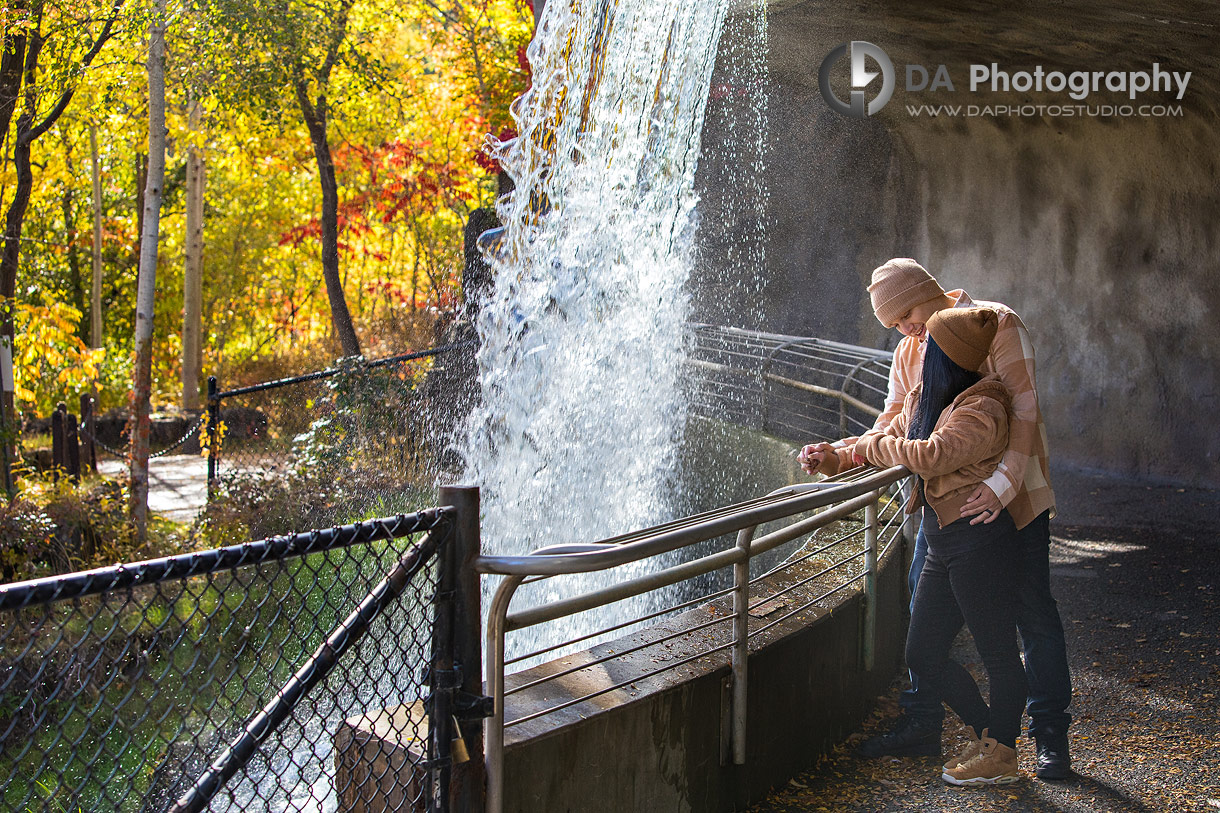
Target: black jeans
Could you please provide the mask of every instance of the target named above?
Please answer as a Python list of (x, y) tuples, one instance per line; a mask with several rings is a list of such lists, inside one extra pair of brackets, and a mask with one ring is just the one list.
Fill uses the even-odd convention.
[[(1062, 623), (1049, 584), (1049, 511), (1043, 513), (1017, 532), (1020, 556), (1018, 583), (1018, 629), (1023, 642), (1027, 678), (1029, 685), (1027, 702), (1031, 735), (1037, 736), (1049, 729), (1067, 730), (1072, 716), (1066, 710), (1073, 696)], [(905, 713), (929, 726), (939, 726), (943, 717), (943, 707), (940, 700), (922, 687), (915, 671), (911, 670), (911, 689), (903, 692), (899, 700)], [(927, 553), (927, 540), (922, 523), (917, 538), (908, 583), (913, 600)]]
[[(1020, 561), (1016, 528), (1007, 510), (991, 524), (971, 526), (967, 517), (941, 529), (930, 514), (925, 526), (929, 549), (916, 592), (906, 650), (907, 663), (933, 697), (941, 697), (963, 721), (981, 735), (985, 728), (997, 741), (1014, 748), (1027, 693), (1026, 672), (1020, 658), (1016, 633), (1017, 604), (1016, 587)], [(963, 623), (969, 628), (990, 680), (990, 704), (984, 701), (973, 678), (963, 666), (950, 658), (950, 648)]]

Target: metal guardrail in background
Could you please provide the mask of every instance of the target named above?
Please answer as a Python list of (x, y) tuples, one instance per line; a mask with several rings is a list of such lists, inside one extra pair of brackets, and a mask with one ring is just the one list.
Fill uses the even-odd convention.
[(892, 353), (809, 337), (797, 337), (694, 323), (691, 327), (690, 364), (695, 371), (692, 400), (696, 413), (722, 418), (796, 441), (831, 440), (862, 433), (872, 426), (886, 395)]
[[(831, 480), (783, 488), (768, 496), (595, 543), (547, 547), (525, 556), (480, 556), (475, 563), (480, 572), (506, 576), (495, 593), (488, 615), (485, 674), (494, 699), (494, 713), (485, 723), (488, 813), (501, 813), (504, 796), (504, 740), (506, 728), (551, 714), (640, 680), (727, 651), (732, 664), (732, 754), (738, 765), (745, 761), (748, 641), (793, 616), (825, 602), (858, 582), (863, 582), (868, 614), (874, 609), (879, 540), (884, 540), (886, 550), (900, 536), (909, 518), (903, 513), (901, 481), (908, 473), (902, 466), (882, 471), (858, 468)], [(605, 606), (614, 602), (694, 580), (704, 575), (732, 568), (732, 586), (680, 601), (657, 612), (609, 626), (506, 661), (506, 634)], [(562, 669), (508, 692), (505, 688), (505, 670), (508, 665), (646, 621), (654, 621), (731, 595), (732, 611), (680, 631)], [(510, 694), (627, 657), (636, 652), (700, 630), (712, 640), (705, 646), (620, 683), (507, 720), (504, 706)], [(679, 549), (719, 539), (736, 532), (736, 542), (723, 542), (717, 551), (631, 579), (532, 608), (510, 612), (514, 592), (526, 581), (603, 570), (658, 557)], [(831, 540), (816, 540), (814, 548), (751, 580), (749, 560), (784, 543), (809, 535), (864, 508), (865, 522)], [(834, 585), (779, 617), (750, 629), (749, 611), (813, 582), (830, 578)], [(819, 570), (785, 587), (760, 596), (749, 592), (767, 576), (814, 561)], [(872, 659), (874, 623), (866, 617), (864, 657)], [(788, 525), (755, 539), (759, 524), (787, 519)], [(813, 517), (798, 518), (813, 510)]]
[[(429, 653), (437, 626), (453, 625), (439, 605), (454, 591), (439, 589), (438, 552), (452, 546), (455, 509), (443, 508), (167, 558), (0, 586), (0, 774), (7, 777), (0, 791), (0, 808), (11, 810), (165, 811), (170, 810), (316, 810), (350, 789), (334, 787), (334, 725), (354, 716), (453, 692), (436, 683), (453, 670)], [(412, 809), (445, 809), (424, 796), (444, 793), (444, 774), (428, 775), (432, 769), (448, 770), (451, 708), (425, 730), (398, 731), (403, 739), (428, 743), (427, 762), (408, 769), (428, 778), (415, 784)]]

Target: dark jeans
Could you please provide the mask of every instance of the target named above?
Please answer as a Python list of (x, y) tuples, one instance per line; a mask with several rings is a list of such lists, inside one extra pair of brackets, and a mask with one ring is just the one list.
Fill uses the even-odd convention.
[[(1028, 690), (1028, 712), (1031, 718), (1030, 733), (1035, 736), (1050, 728), (1066, 730), (1072, 719), (1066, 710), (1071, 700), (1071, 684), (1062, 624), (1049, 584), (1049, 512), (1045, 512), (1018, 532), (1017, 625), (1023, 643)], [(926, 691), (912, 669), (911, 689), (902, 693), (900, 703), (908, 715), (927, 725), (939, 726), (943, 720), (944, 710), (939, 698)], [(913, 598), (929, 548), (922, 523), (917, 537), (908, 583)]]
[[(942, 529), (934, 527), (928, 535), (928, 550), (914, 600), (906, 651), (907, 664), (920, 676), (923, 688), (942, 698), (980, 736), (986, 729), (999, 742), (1015, 748), (1028, 687), (1016, 640), (1017, 601), (1014, 574), (1018, 567), (1016, 528), (1006, 510), (993, 524), (973, 526), (964, 518)], [(964, 622), (969, 629), (989, 677), (990, 703), (984, 701), (972, 675), (960, 664), (950, 658), (950, 649)]]

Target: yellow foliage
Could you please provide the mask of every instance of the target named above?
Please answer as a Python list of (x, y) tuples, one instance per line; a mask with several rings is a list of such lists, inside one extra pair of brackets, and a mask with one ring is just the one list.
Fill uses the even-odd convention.
[(16, 330), (14, 354), (14, 379), (16, 400), (20, 409), (42, 415), (49, 415), (58, 401), (67, 401), (88, 389), (99, 375), (99, 367), (105, 356), (105, 349), (91, 349), (75, 334), (82, 315), (77, 309), (63, 302), (52, 302), (46, 305), (35, 305), (16, 303), (13, 307)]

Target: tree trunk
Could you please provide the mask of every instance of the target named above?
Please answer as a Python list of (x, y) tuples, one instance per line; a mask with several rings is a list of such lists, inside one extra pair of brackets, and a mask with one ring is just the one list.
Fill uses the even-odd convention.
[(146, 538), (148, 501), (148, 465), (149, 449), (152, 346), (155, 298), (155, 279), (158, 245), (159, 222), (165, 169), (165, 95), (164, 50), (165, 0), (154, 0), (147, 66), (149, 85), (149, 124), (147, 184), (144, 195), (143, 230), (141, 236), (135, 331), (135, 364), (131, 411), (131, 456), (130, 469), (131, 491), (131, 513), (139, 544)]
[(325, 95), (319, 95), (316, 105), (309, 100), (308, 89), (303, 79), (297, 79), (295, 88), (300, 107), (309, 132), (318, 168), (322, 195), (322, 209), (321, 218), (323, 275), (328, 295), (334, 329), (344, 356), (360, 355), (360, 346), (346, 302), (339, 267), (338, 242), (338, 201), (336, 176), (327, 138), (327, 109)]
[(103, 346), (103, 326), (101, 308), (102, 266), (102, 191), (97, 140), (97, 126), (91, 123), (90, 130), (93, 234), (92, 247), (92, 278), (90, 302), (90, 347), (99, 348)]
[[(23, 74), (27, 39), (24, 27), (14, 26), (5, 30), (3, 36), (3, 53), (0, 59), (0, 147), (5, 143), (20, 94)], [(7, 10), (14, 18), (20, 15), (26, 8), (26, 0), (15, 0)]]
[(0, 393), (0, 462), (3, 467), (3, 478), (6, 492), (11, 495), (13, 490), (12, 464), (17, 461), (16, 441), (18, 421), (15, 406), (15, 391), (12, 373), (12, 359), (15, 354), (15, 328), (14, 313), (17, 273), (22, 225), (31, 195), (33, 180), (30, 152), (30, 116), (24, 113), (18, 118), (14, 142), (14, 162), (17, 178), (14, 196), (6, 214), (4, 241), (0, 262), (0, 329), (0, 361), (6, 368), (3, 375), (3, 387)]
[[(85, 291), (81, 267), (79, 247), (77, 244), (78, 234), (75, 224), (75, 191), (69, 188), (64, 191), (61, 197), (61, 205), (64, 222), (70, 283), (73, 305), (83, 318), (85, 311)], [(78, 327), (78, 335), (84, 340), (88, 338), (83, 321)], [(70, 172), (75, 172), (69, 161), (68, 168)]]
[[(181, 360), (182, 390), (182, 405), (185, 410), (196, 410), (200, 408), (200, 393), (199, 386), (202, 367), (202, 306), (203, 212), (205, 177), (205, 162), (202, 152), (192, 139), (187, 152), (186, 205), (186, 245), (183, 290), (183, 315)], [(189, 116), (189, 124), (193, 136), (198, 134), (200, 125), (201, 107), (197, 101), (192, 101)]]

